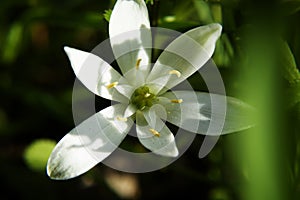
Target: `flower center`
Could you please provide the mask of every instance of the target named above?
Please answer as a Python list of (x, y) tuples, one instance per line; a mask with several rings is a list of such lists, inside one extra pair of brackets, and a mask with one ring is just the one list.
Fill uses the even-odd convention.
[(134, 92), (131, 97), (131, 103), (136, 106), (137, 109), (142, 110), (146, 108), (147, 107), (151, 107), (156, 100), (157, 102), (157, 99), (155, 95), (150, 92), (149, 87), (145, 86), (144, 86), (137, 88)]

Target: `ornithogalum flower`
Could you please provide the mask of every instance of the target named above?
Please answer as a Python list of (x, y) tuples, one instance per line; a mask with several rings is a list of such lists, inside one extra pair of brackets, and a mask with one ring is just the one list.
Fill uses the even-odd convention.
[[(190, 91), (170, 91), (168, 90), (179, 84), (205, 64), (213, 54), (215, 44), (221, 33), (222, 27), (218, 24), (211, 24), (194, 28), (175, 39), (161, 54), (153, 66), (150, 65), (151, 49), (152, 39), (147, 9), (144, 0), (117, 0), (111, 15), (109, 25), (109, 31), (111, 46), (123, 76), (101, 58), (93, 54), (65, 46), (64, 50), (68, 56), (73, 69), (79, 80), (91, 91), (95, 94), (118, 103), (100, 111), (80, 124), (69, 133), (57, 144), (48, 161), (47, 170), (48, 175), (54, 179), (66, 179), (74, 177), (86, 172), (111, 154), (123, 140), (135, 122), (137, 136), (140, 142), (148, 149), (156, 154), (164, 156), (175, 157), (179, 154), (173, 134), (164, 122), (166, 120), (171, 123), (186, 130), (196, 133), (210, 135), (226, 134), (248, 128), (250, 124), (243, 124), (233, 121), (239, 117), (234, 115), (238, 106), (247, 105), (234, 98), (227, 98), (227, 115), (222, 133), (214, 133), (206, 130), (212, 116), (218, 117), (216, 113), (210, 113), (210, 98), (212, 94), (216, 98), (225, 98), (220, 95)], [(169, 52), (180, 52), (188, 51), (188, 58), (183, 59)]]

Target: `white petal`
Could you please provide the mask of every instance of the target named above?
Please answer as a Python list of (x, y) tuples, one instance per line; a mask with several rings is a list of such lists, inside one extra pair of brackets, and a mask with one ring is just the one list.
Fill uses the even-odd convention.
[[(89, 90), (95, 94), (107, 99), (114, 100), (120, 102), (127, 102), (128, 99), (124, 97), (126, 93), (121, 94), (123, 90), (121, 89), (124, 87), (131, 87), (123, 77), (107, 63), (96, 55), (69, 47), (63, 47), (68, 56), (72, 67), (76, 76)], [(119, 83), (119, 82), (123, 84), (118, 85), (118, 91), (115, 87), (109, 88), (107, 86), (112, 83)]]
[(117, 0), (112, 12), (110, 19), (109, 26), (109, 32), (112, 48), (115, 56), (123, 74), (125, 75), (126, 73), (135, 67), (138, 60), (141, 59), (140, 62), (139, 70), (143, 71), (143, 73), (148, 74), (151, 55), (152, 40), (151, 35), (149, 18), (147, 8), (143, 0)]
[(126, 77), (126, 82), (130, 84), (132, 86), (136, 88), (141, 86), (145, 84), (145, 80), (148, 74), (145, 73), (145, 71), (141, 71), (140, 69), (132, 68), (134, 69), (130, 69), (127, 73), (126, 71), (126, 74), (124, 74), (125, 79)]
[(124, 117), (127, 117), (125, 118), (132, 116), (137, 110), (136, 106), (132, 105), (134, 104), (129, 104), (126, 109), (124, 113)]
[(128, 100), (130, 100), (131, 96), (132, 95), (134, 91), (134, 87), (132, 86), (130, 86), (132, 85), (127, 82), (127, 79), (124, 83), (123, 80), (126, 80), (123, 78), (119, 79), (121, 80), (121, 82), (118, 82), (118, 85), (115, 86), (115, 89), (121, 94), (126, 97), (127, 97)]
[(167, 118), (166, 110), (165, 109), (162, 105), (158, 104), (156, 104), (152, 106), (144, 111), (143, 112), (144, 116), (150, 127), (156, 127), (155, 130), (159, 132), (162, 130), (165, 125), (166, 124), (161, 122), (163, 121), (160, 119), (166, 120)]
[(125, 106), (118, 104), (100, 111), (83, 122), (75, 128), (63, 138), (59, 142), (54, 149), (48, 161), (47, 168), (47, 174), (53, 179), (69, 179), (81, 175), (93, 167), (111, 154), (118, 146), (124, 138), (131, 127), (133, 123), (130, 119), (124, 121), (116, 119), (125, 111)]
[(222, 27), (220, 24), (214, 23), (212, 24), (211, 24), (199, 27), (191, 30), (185, 33), (187, 35), (199, 43), (206, 51), (206, 52), (210, 58), (211, 57), (215, 49), (215, 44), (218, 39), (220, 36), (222, 31)]
[(158, 60), (155, 64), (156, 67), (160, 66), (161, 70), (161, 74), (159, 75), (157, 75), (156, 79), (152, 80), (147, 79), (146, 83), (149, 87), (151, 89), (151, 93), (155, 94), (156, 95), (163, 92), (160, 91), (166, 91), (172, 88), (167, 84), (172, 81), (177, 81), (173, 79), (178, 79), (178, 76), (174, 75), (175, 74), (170, 74), (171, 71), (174, 70), (173, 68), (165, 65), (160, 64)]
[[(206, 135), (217, 136), (222, 134), (226, 134), (243, 130), (254, 126), (254, 122), (251, 118), (254, 111), (253, 107), (252, 107), (238, 99), (221, 95), (200, 92), (186, 91), (172, 91), (164, 94), (160, 102), (164, 106), (167, 111), (167, 121), (179, 127), (192, 132)], [(167, 99), (173, 99), (175, 98), (184, 100), (181, 104), (171, 103)]]
[[(138, 111), (136, 114), (136, 121), (137, 135), (140, 142), (147, 148), (156, 154), (170, 157), (174, 157), (178, 156), (179, 153), (176, 145), (174, 136), (173, 135), (166, 125), (165, 125), (163, 121), (158, 118), (153, 120), (157, 122), (152, 126), (149, 125), (142, 112)], [(158, 132), (159, 132), (159, 136), (154, 135), (150, 130), (154, 130)]]
[(222, 27), (218, 24), (209, 24), (211, 25), (202, 26), (191, 30), (183, 34), (172, 42), (167, 47), (163, 53), (161, 54), (150, 73), (146, 82), (155, 84), (160, 79), (164, 76), (170, 77), (170, 68), (178, 72), (177, 75), (181, 75), (176, 77), (176, 74), (174, 74), (172, 79), (166, 81), (165, 85), (166, 89), (159, 93), (162, 93), (168, 89), (175, 86), (187, 78), (191, 75), (201, 67), (209, 60), (212, 55), (215, 48), (215, 44), (217, 40), (221, 34)]

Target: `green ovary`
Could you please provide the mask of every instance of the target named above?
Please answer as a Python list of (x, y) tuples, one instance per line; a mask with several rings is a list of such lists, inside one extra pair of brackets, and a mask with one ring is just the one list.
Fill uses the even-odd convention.
[(157, 102), (156, 96), (150, 92), (149, 87), (145, 86), (143, 86), (138, 88), (134, 91), (134, 92), (131, 97), (131, 103), (137, 107), (137, 109), (142, 110), (146, 108), (147, 107), (151, 107), (156, 100)]

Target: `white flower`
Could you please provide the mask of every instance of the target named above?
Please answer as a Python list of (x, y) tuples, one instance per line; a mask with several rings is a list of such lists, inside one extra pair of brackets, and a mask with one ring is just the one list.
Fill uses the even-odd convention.
[[(173, 134), (162, 120), (166, 120), (173, 124), (191, 132), (210, 135), (217, 135), (221, 133), (209, 132), (207, 130), (211, 117), (224, 117), (210, 111), (210, 99), (212, 95), (217, 99), (225, 96), (189, 91), (176, 91), (168, 92), (168, 90), (180, 83), (195, 72), (206, 63), (213, 53), (215, 44), (221, 33), (222, 27), (218, 24), (211, 24), (190, 30), (173, 41), (160, 56), (152, 68), (150, 64), (151, 50), (152, 39), (147, 9), (144, 0), (118, 0), (112, 12), (109, 25), (109, 31), (112, 49), (122, 72), (123, 77), (107, 63), (96, 55), (68, 47), (64, 48), (70, 60), (73, 69), (77, 77), (90, 91), (104, 98), (119, 102), (95, 114), (80, 124), (69, 133), (57, 144), (48, 161), (47, 170), (48, 175), (54, 179), (68, 179), (86, 172), (107, 157), (117, 148), (136, 121), (136, 130), (139, 141), (148, 149), (155, 153), (164, 156), (175, 157), (179, 154)], [(239, 106), (244, 104), (239, 100), (232, 98), (227, 98), (227, 111), (226, 122), (223, 129), (222, 134), (238, 131), (249, 127), (249, 124), (240, 124), (234, 120), (238, 119), (237, 112)], [(186, 52), (188, 62), (182, 58), (175, 56), (171, 52)], [(124, 51), (130, 53), (123, 55)]]

